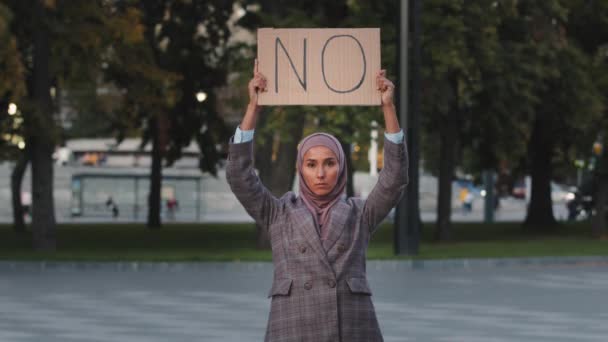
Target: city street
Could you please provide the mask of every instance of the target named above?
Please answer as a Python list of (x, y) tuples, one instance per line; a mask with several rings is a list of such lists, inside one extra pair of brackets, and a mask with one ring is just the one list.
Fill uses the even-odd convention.
[[(71, 184), (73, 175), (93, 170), (98, 173), (119, 174), (138, 174), (148, 172), (148, 169), (136, 168), (102, 168), (76, 167), (55, 167), (55, 200), (56, 218), (59, 223), (89, 223), (93, 222), (110, 223), (144, 222), (147, 217), (146, 207), (142, 206), (140, 215), (134, 215), (132, 203), (127, 202), (134, 197), (140, 197), (140, 203), (145, 203), (147, 188), (142, 186), (139, 196), (135, 196), (131, 186), (124, 187), (114, 182), (99, 184), (88, 184), (86, 192), (89, 199), (85, 207), (98, 209), (86, 211), (83, 216), (72, 217), (71, 212), (72, 193)], [(253, 222), (232, 193), (225, 178), (225, 170), (220, 170), (217, 179), (205, 173), (201, 175), (200, 207), (197, 209), (193, 199), (197, 193), (188, 192), (189, 196), (181, 191), (192, 191), (189, 184), (175, 189), (180, 206), (173, 219), (167, 217), (165, 203), (161, 207), (163, 219), (169, 222), (201, 222), (206, 223), (229, 222)], [(421, 178), (420, 191), (420, 201), (421, 219), (425, 222), (436, 221), (437, 183), (435, 178), (424, 174)], [(458, 198), (458, 187), (454, 184), (451, 219), (455, 222), (482, 222), (484, 215), (484, 198), (477, 196), (474, 201), (471, 212), (464, 212)], [(510, 197), (502, 199), (500, 208), (495, 214), (495, 220), (499, 222), (516, 222), (525, 220), (527, 203), (523, 200)], [(0, 207), (0, 223), (12, 223), (12, 214), (10, 186), (10, 166), (5, 163), (0, 165), (0, 179), (4, 179), (0, 184), (0, 202), (8, 204)], [(357, 193), (365, 197), (376, 183), (377, 178), (358, 171), (355, 175), (355, 188)], [(555, 201), (553, 208), (555, 218), (560, 221), (567, 219), (567, 210), (564, 201)], [(120, 215), (114, 218), (105, 203), (110, 194), (120, 207)], [(198, 169), (174, 169), (164, 169), (165, 174), (170, 173), (176, 175), (199, 175)], [(23, 191), (30, 192), (30, 172), (28, 168), (23, 184)], [(107, 189), (112, 185), (120, 188), (114, 192)], [(170, 182), (164, 182), (171, 188)]]
[[(0, 342), (138, 341), (144, 342), (187, 341), (262, 341), (270, 303), (266, 296), (271, 280), (272, 269), (270, 263), (202, 263), (181, 267), (150, 267), (137, 270), (115, 270), (110, 267), (90, 268), (82, 267), (39, 269), (0, 267)], [(469, 342), (536, 341), (605, 341), (608, 334), (608, 300), (608, 265), (601, 263), (579, 265), (486, 267), (473, 269), (432, 269), (414, 270), (403, 267), (403, 263), (374, 261), (368, 264), (368, 275), (378, 316), (386, 341), (464, 341)]]

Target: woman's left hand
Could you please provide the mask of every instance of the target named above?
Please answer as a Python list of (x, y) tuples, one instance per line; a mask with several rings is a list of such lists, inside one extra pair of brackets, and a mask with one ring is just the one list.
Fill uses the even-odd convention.
[(386, 78), (386, 70), (382, 69), (384, 70), (379, 71), (376, 77), (377, 88), (381, 93), (381, 101), (383, 106), (390, 105), (394, 105), (394, 91), (395, 87), (393, 83)]

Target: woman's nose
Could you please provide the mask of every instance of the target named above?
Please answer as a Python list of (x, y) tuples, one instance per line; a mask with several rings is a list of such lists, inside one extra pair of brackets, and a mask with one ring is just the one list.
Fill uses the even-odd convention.
[(323, 168), (322, 167), (318, 169), (317, 173), (317, 177), (320, 178), (324, 178), (325, 172)]

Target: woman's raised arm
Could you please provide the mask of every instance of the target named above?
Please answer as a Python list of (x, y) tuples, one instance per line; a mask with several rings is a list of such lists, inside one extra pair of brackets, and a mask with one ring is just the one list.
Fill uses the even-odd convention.
[[(232, 142), (230, 142), (226, 172), (227, 179), (232, 191), (236, 196), (239, 201), (256, 222), (267, 229), (277, 216), (280, 209), (280, 205), (279, 200), (268, 191), (261, 182), (254, 169), (253, 164), (253, 132), (260, 108), (257, 103), (258, 93), (266, 90), (266, 80), (263, 75), (257, 71), (257, 59), (254, 68), (254, 76), (249, 83), (248, 87), (249, 95), (249, 102), (245, 114)], [(242, 133), (249, 132), (246, 137), (236, 137), (240, 130)]]
[(267, 82), (265, 77), (258, 70), (258, 60), (256, 59), (254, 64), (254, 68), (253, 77), (248, 84), (249, 102), (246, 109), (245, 114), (241, 122), (240, 127), (241, 130), (246, 131), (255, 129), (256, 124), (257, 116), (260, 110), (260, 106), (258, 104), (258, 94), (261, 90), (263, 92), (267, 90)]
[(392, 81), (388, 80), (386, 77), (386, 70), (381, 70), (376, 77), (377, 88), (381, 91), (382, 107), (385, 123), (385, 132), (392, 134), (400, 132), (400, 128), (396, 113), (394, 102), (394, 91), (395, 87)]
[(384, 116), (385, 124), (384, 157), (384, 166), (376, 184), (366, 200), (363, 212), (363, 218), (371, 231), (373, 232), (379, 223), (386, 217), (389, 212), (399, 201), (405, 190), (408, 180), (408, 158), (404, 135), (399, 125), (393, 100), (395, 87), (393, 83), (387, 79), (385, 70), (381, 70), (376, 77), (377, 86), (382, 96), (382, 108)]

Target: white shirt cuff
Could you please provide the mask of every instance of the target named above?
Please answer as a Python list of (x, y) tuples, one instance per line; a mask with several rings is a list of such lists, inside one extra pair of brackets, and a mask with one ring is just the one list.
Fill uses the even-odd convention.
[(396, 144), (399, 144), (403, 142), (404, 136), (403, 130), (401, 129), (400, 131), (395, 133), (391, 133), (385, 132), (384, 134), (386, 139)]
[(233, 143), (244, 143), (253, 140), (254, 134), (255, 129), (249, 130), (240, 130), (240, 127), (237, 126), (234, 136)]

